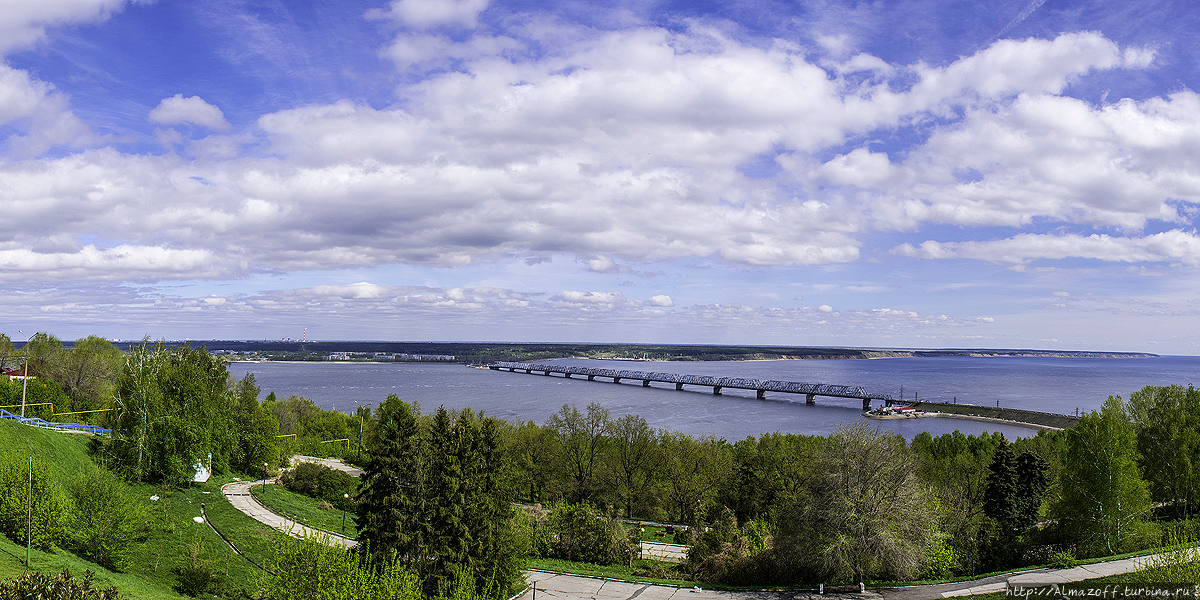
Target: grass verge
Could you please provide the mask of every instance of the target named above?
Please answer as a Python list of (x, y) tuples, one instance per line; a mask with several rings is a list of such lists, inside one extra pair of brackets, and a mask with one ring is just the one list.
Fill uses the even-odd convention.
[(353, 516), (338, 509), (323, 510), (318, 507), (321, 501), (313, 498), (292, 492), (276, 484), (267, 484), (260, 486), (254, 486), (251, 491), (255, 498), (273, 511), (310, 527), (324, 530), (331, 533), (341, 534), (344, 520), (345, 535), (352, 538), (358, 536)]

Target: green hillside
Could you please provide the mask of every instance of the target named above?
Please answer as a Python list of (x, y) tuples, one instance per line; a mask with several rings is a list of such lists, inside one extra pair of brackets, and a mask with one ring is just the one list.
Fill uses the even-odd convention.
[[(124, 573), (115, 573), (61, 548), (48, 552), (32, 551), (31, 566), (33, 570), (56, 573), (66, 568), (78, 576), (86, 570), (94, 571), (97, 583), (118, 587), (123, 596), (134, 599), (175, 599), (184, 597), (175, 591), (178, 569), (185, 566), (193, 554), (221, 580), (227, 596), (236, 596), (236, 588), (254, 591), (260, 571), (245, 558), (234, 553), (209, 525), (195, 522), (193, 518), (201, 515), (200, 504), (204, 503), (210, 521), (256, 562), (265, 563), (273, 540), (281, 535), (233, 508), (220, 493), (220, 486), (230, 479), (214, 480), (172, 490), (144, 484), (131, 484), (128, 489), (148, 510), (148, 536), (137, 545), (132, 564)], [(52, 476), (64, 490), (71, 480), (96, 467), (87, 452), (89, 438), (85, 436), (52, 432), (0, 419), (0, 448), (7, 453), (39, 457), (52, 465)], [(26, 571), (24, 539), (16, 543), (0, 535), (0, 578), (14, 577)]]

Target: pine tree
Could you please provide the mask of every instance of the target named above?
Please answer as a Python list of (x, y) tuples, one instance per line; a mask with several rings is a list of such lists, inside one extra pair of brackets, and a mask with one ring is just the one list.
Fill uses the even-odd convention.
[(360, 480), (355, 518), (361, 544), (375, 564), (384, 564), (393, 551), (401, 561), (418, 566), (428, 557), (428, 533), (425, 521), (423, 451), (417, 417), (412, 406), (390, 394), (377, 410), (378, 421), (368, 442), (367, 462)]
[(1000, 445), (994, 452), (989, 470), (984, 507), (985, 514), (998, 522), (1006, 534), (1011, 534), (1016, 515), (1017, 476), (1014, 457), (1007, 441), (1002, 441)]

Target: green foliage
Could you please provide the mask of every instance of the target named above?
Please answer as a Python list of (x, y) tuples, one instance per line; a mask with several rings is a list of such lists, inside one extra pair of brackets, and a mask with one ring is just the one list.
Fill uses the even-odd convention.
[(72, 577), (69, 571), (64, 569), (60, 574), (50, 575), (35, 571), (30, 571), (18, 577), (0, 582), (0, 600), (119, 600), (120, 596), (114, 587), (105, 588), (93, 587), (93, 575), (91, 571), (86, 571), (83, 580), (77, 580)]
[(1094, 411), (1081, 419), (1078, 425), (1067, 433), (1067, 447), (1063, 458), (1062, 495), (1056, 513), (1067, 535), (1078, 543), (1085, 556), (1109, 555), (1133, 549), (1144, 531), (1143, 522), (1149, 515), (1150, 499), (1147, 487), (1139, 473), (1135, 431), (1119, 397), (1110, 397), (1098, 412)]
[(99, 469), (93, 469), (90, 473), (72, 480), (68, 485), (69, 492), (74, 502), (74, 508), (68, 521), (71, 550), (111, 570), (124, 571), (129, 565), (132, 557), (133, 545), (147, 535), (149, 515), (143, 505), (132, 498), (125, 484), (115, 476)]
[[(50, 379), (42, 378), (36, 378), (32, 377), (26, 381), (14, 379), (0, 381), (0, 404), (11, 407), (6, 409), (10, 413), (19, 414), (23, 391), (25, 396), (25, 401), (28, 407), (25, 413), (26, 417), (37, 417), (50, 421), (54, 421), (53, 413), (66, 411), (70, 401), (58, 383)], [(46, 406), (42, 403), (52, 403)]]
[[(12, 541), (24, 545), (28, 535), (34, 548), (45, 550), (61, 545), (65, 538), (65, 518), (71, 507), (57, 482), (52, 479), (50, 466), (38, 456), (33, 458), (31, 472), (28, 458), (9, 453), (0, 454), (0, 531)], [(30, 484), (32, 487), (32, 535), (27, 526), (29, 511)]]
[(1166, 541), (1166, 550), (1150, 557), (1145, 560), (1143, 569), (1129, 576), (1129, 584), (1150, 584), (1167, 582), (1188, 583), (1200, 583), (1200, 548), (1195, 547), (1196, 539), (1171, 535)]
[(356, 600), (421, 600), (422, 596), (417, 578), (401, 561), (391, 556), (375, 562), (373, 567), (358, 553), (327, 545), (320, 539), (309, 540), (290, 538), (280, 543), (276, 550), (276, 558), (271, 568), (276, 574), (264, 577), (261, 586), (265, 600), (340, 600), (352, 598)]
[(236, 444), (231, 462), (241, 468), (245, 474), (261, 474), (265, 477), (268, 466), (277, 462), (279, 457), (278, 439), (279, 429), (278, 422), (270, 408), (259, 403), (258, 398), (260, 391), (253, 373), (248, 373), (235, 384), (233, 391), (235, 397), (233, 418)]
[(1069, 550), (1057, 550), (1051, 557), (1048, 566), (1055, 569), (1069, 569), (1078, 566), (1078, 561), (1073, 551)]
[[(71, 411), (81, 411), (104, 408), (111, 399), (114, 382), (124, 360), (124, 354), (107, 340), (97, 336), (89, 336), (75, 342), (71, 349), (59, 351), (51, 371), (50, 376), (61, 385), (64, 393), (72, 399)], [(92, 416), (104, 417), (103, 412)]]
[(603, 514), (588, 502), (574, 504), (562, 503), (551, 507), (548, 517), (548, 526), (556, 540), (554, 544), (554, 555), (565, 560), (587, 562), (604, 565), (619, 564), (628, 564), (639, 551), (636, 543), (632, 543), (623, 525)]
[(606, 441), (605, 435), (611, 424), (609, 411), (595, 402), (587, 406), (587, 415), (582, 414), (576, 407), (564, 404), (560, 411), (550, 416), (545, 425), (555, 432), (562, 445), (562, 458), (566, 465), (570, 481), (566, 496), (575, 502), (594, 500), (599, 492), (599, 484), (596, 473)]
[(633, 517), (635, 505), (641, 505), (646, 502), (652, 485), (663, 467), (665, 457), (661, 449), (660, 434), (651, 428), (643, 417), (631, 414), (620, 417), (611, 423), (608, 429), (611, 450), (609, 454), (611, 458), (609, 470), (612, 481), (611, 487), (627, 519)]
[(1200, 501), (1200, 389), (1175, 385), (1162, 387), (1148, 386), (1132, 394), (1128, 403), (1130, 416), (1137, 430), (1137, 448), (1141, 455), (1141, 465), (1154, 501), (1169, 505), (1176, 513), (1185, 518), (1194, 513), (1194, 505)]
[(960, 567), (959, 555), (954, 546), (948, 543), (944, 537), (938, 536), (936, 540), (928, 547), (925, 558), (925, 567), (921, 575), (922, 579), (945, 579), (951, 577)]
[(225, 472), (234, 447), (229, 417), (232, 407), (232, 395), (225, 387), (228, 374), (225, 361), (199, 348), (184, 346), (171, 347), (144, 342), (132, 349), (116, 383), (115, 399), (114, 432), (107, 455), (112, 467), (130, 479), (162, 482), (173, 485), (192, 479), (199, 464), (211, 465), (213, 472)]
[(175, 589), (186, 596), (195, 597), (210, 591), (215, 591), (221, 582), (212, 560), (206, 557), (205, 546), (202, 538), (196, 538), (193, 542), (185, 546), (186, 562), (176, 570), (177, 579)]
[(279, 482), (290, 491), (323, 500), (343, 509), (349, 508), (350, 504), (343, 495), (355, 492), (357, 480), (345, 472), (316, 463), (302, 462), (292, 469), (284, 472), (279, 478)]
[(689, 548), (686, 566), (697, 578), (705, 581), (738, 584), (766, 582), (774, 578), (770, 573), (772, 541), (769, 531), (761, 522), (749, 521), (744, 528), (739, 528), (734, 513), (722, 506), (715, 518), (705, 530), (697, 536), (693, 545)]
[(697, 511), (714, 502), (721, 483), (728, 479), (732, 466), (730, 447), (722, 440), (709, 436), (697, 439), (689, 435), (670, 431), (662, 433), (660, 440), (665, 457), (663, 471), (665, 477), (666, 497), (672, 511), (672, 517), (679, 523), (697, 523)]
[(910, 579), (920, 573), (929, 547), (935, 540), (930, 524), (934, 517), (929, 500), (916, 476), (913, 458), (903, 438), (860, 424), (840, 428), (828, 437), (818, 451), (813, 478), (804, 494), (794, 497), (779, 517), (776, 547), (781, 559), (781, 574), (788, 579), (816, 576), (825, 581), (850, 582), (871, 579)]
[(463, 412), (455, 420), (441, 407), (426, 428), (422, 428), (414, 409), (394, 395), (380, 405), (368, 445), (368, 459), (360, 485), (356, 518), (361, 541), (366, 541), (374, 563), (395, 557), (416, 573), (426, 596), (442, 592), (463, 568), (476, 592), (487, 597), (507, 596), (520, 582), (521, 557), (516, 553), (519, 546), (512, 533), (511, 492), (503, 485), (508, 459), (503, 450), (496, 421)]

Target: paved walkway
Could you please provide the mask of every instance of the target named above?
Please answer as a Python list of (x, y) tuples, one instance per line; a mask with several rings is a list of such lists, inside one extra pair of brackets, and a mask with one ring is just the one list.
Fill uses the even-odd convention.
[(251, 517), (273, 528), (297, 537), (309, 537), (318, 538), (328, 535), (330, 544), (345, 547), (353, 547), (357, 545), (353, 539), (332, 533), (307, 527), (293, 520), (289, 519), (271, 511), (260, 503), (251, 495), (250, 490), (252, 486), (272, 483), (271, 479), (246, 482), (235, 482), (224, 485), (221, 489), (223, 495), (234, 507)]
[(363, 474), (363, 470), (357, 467), (352, 466), (339, 459), (333, 458), (321, 458), (303, 455), (293, 455), (291, 459), (292, 465), (302, 462), (308, 462), (321, 464), (332, 469), (343, 471), (355, 477), (359, 477)]

